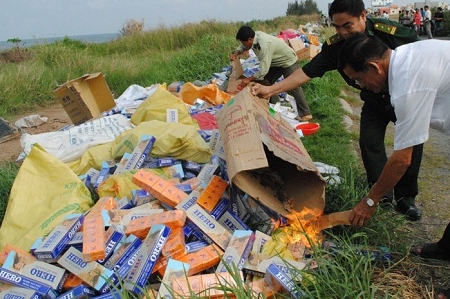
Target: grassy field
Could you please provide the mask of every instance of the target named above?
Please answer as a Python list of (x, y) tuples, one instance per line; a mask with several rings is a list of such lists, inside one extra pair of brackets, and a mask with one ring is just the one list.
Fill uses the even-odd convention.
[[(229, 55), (237, 45), (235, 34), (241, 23), (202, 22), (198, 24), (188, 24), (181, 27), (168, 28), (164, 27), (151, 31), (128, 36), (103, 44), (89, 44), (68, 39), (52, 44), (42, 45), (0, 54), (0, 63), (2, 70), (0, 77), (0, 88), (3, 92), (0, 107), (0, 115), (6, 118), (56, 103), (52, 92), (57, 85), (87, 73), (101, 72), (105, 74), (111, 90), (116, 98), (131, 84), (147, 86), (157, 83), (180, 81), (188, 82), (209, 80), (212, 74), (229, 64)], [(365, 248), (377, 248), (382, 245), (388, 247), (396, 258), (405, 255), (405, 244), (401, 242), (402, 231), (397, 229), (405, 220), (379, 208), (371, 222), (363, 229), (342, 227), (324, 232), (327, 238), (332, 239), (341, 245), (341, 249), (335, 251), (330, 259), (328, 250), (315, 247), (315, 254), (321, 266), (316, 270), (296, 273), (305, 277), (297, 287), (305, 292), (305, 298), (405, 298), (395, 289), (389, 288), (390, 282), (382, 279), (390, 273), (390, 264), (380, 263), (372, 256), (355, 250), (356, 244)], [(342, 184), (326, 187), (326, 213), (350, 209), (366, 192), (365, 181), (360, 162), (354, 153), (351, 143), (358, 138), (345, 129), (342, 118), (345, 113), (337, 100), (341, 91), (347, 87), (337, 72), (330, 72), (320, 79), (314, 79), (303, 87), (316, 121), (322, 125), (319, 133), (302, 139), (312, 159), (338, 167), (343, 180)], [(272, 33), (291, 28), (296, 29), (302, 24), (317, 20), (319, 16), (308, 16), (304, 18), (288, 17), (271, 20), (255, 20), (250, 23), (255, 29)], [(9, 191), (20, 166), (3, 162), (0, 167), (0, 216), (2, 220), (8, 201)], [(252, 292), (239, 288), (232, 290), (237, 298), (256, 298)], [(321, 39), (332, 34), (332, 28), (322, 32)], [(241, 280), (235, 271), (235, 279), (243, 286), (249, 283)], [(133, 296), (124, 293), (122, 297)]]

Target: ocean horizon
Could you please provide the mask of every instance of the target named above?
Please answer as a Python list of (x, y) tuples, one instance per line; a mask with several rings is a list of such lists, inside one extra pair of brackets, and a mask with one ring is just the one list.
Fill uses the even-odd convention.
[[(121, 35), (118, 33), (107, 33), (105, 34), (95, 34), (74, 36), (70, 36), (56, 37), (46, 38), (24, 39), (20, 41), (19, 46), (25, 48), (41, 44), (50, 44), (54, 42), (62, 40), (66, 37), (73, 40), (77, 40), (88, 43), (99, 43), (108, 42), (117, 39)], [(16, 45), (13, 43), (5, 41), (0, 41), (0, 51), (10, 49), (15, 47)]]

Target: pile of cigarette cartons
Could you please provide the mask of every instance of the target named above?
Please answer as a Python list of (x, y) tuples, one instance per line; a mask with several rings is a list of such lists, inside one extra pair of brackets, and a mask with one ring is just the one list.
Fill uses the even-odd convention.
[[(302, 255), (288, 261), (272, 256), (265, 257), (259, 253), (276, 227), (288, 223), (293, 212), (308, 209), (323, 210), (325, 183), (294, 130), (279, 116), (269, 111), (266, 102), (252, 96), (248, 87), (240, 92), (225, 106), (192, 106), (191, 114), (210, 113), (218, 119), (218, 129), (199, 131), (205, 142), (210, 143), (212, 155), (209, 163), (201, 164), (192, 161), (178, 160), (172, 157), (154, 157), (151, 150), (156, 140), (153, 135), (144, 135), (131, 153), (124, 154), (120, 161), (104, 161), (101, 169), (92, 169), (80, 177), (85, 184), (96, 189), (109, 177), (130, 171), (136, 189), (124, 198), (101, 196), (86, 214), (70, 214), (46, 236), (39, 237), (31, 248), (23, 249), (10, 244), (0, 250), (0, 298), (120, 298), (123, 291), (139, 295), (153, 293), (158, 297), (189, 296), (193, 292), (213, 297), (223, 297), (232, 284), (235, 271), (244, 279), (252, 278), (251, 287), (269, 297), (281, 292), (297, 297), (302, 294), (296, 287), (295, 269), (305, 268)], [(274, 168), (279, 174), (283, 185), (279, 186), (289, 198), (292, 210), (279, 200), (271, 188), (251, 174), (254, 169)]]

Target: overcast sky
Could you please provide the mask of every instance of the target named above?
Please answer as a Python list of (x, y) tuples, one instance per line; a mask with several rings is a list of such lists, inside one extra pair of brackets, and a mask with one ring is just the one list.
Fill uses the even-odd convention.
[[(295, 0), (158, 0), (25, 0), (0, 0), (0, 42), (12, 38), (23, 39), (73, 36), (90, 34), (119, 33), (125, 23), (130, 20), (144, 21), (145, 29), (151, 29), (163, 24), (167, 26), (178, 26), (188, 22), (196, 23), (203, 20), (234, 21), (248, 21), (256, 19), (263, 20), (285, 15), (288, 3), (294, 3)], [(332, 0), (315, 0), (321, 12), (327, 13), (328, 2)], [(406, 4), (409, 0), (396, 0), (396, 4)], [(370, 2), (365, 0), (366, 6), (370, 7)]]

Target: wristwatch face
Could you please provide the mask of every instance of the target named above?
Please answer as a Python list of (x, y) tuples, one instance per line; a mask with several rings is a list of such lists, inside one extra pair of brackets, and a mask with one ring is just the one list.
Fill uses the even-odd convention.
[(367, 198), (366, 202), (370, 207), (374, 206), (375, 203), (374, 202), (371, 198)]

